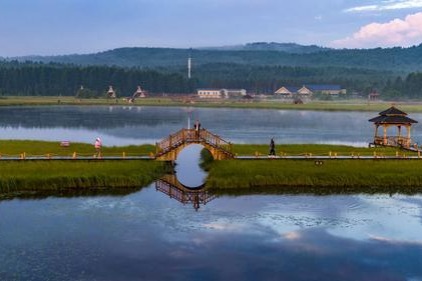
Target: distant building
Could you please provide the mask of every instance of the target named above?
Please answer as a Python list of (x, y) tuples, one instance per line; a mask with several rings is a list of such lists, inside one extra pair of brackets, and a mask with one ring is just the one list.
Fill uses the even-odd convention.
[(197, 96), (200, 98), (212, 99), (233, 98), (242, 97), (247, 95), (247, 93), (245, 89), (198, 89), (197, 92)]
[(301, 87), (288, 86), (284, 86), (278, 89), (274, 94), (282, 97), (289, 98), (301, 97), (302, 98), (308, 98), (317, 93), (331, 95), (337, 95), (346, 94), (346, 89), (342, 89), (340, 85), (325, 85), (312, 84), (308, 85), (304, 85)]
[(226, 93), (226, 95), (230, 98), (241, 98), (246, 96), (247, 95), (247, 91), (244, 89), (223, 89)]
[(132, 98), (145, 98), (146, 96), (146, 91), (145, 91), (140, 87), (142, 86), (137, 86), (137, 89), (133, 95)]
[(111, 85), (110, 87), (109, 85), (109, 90), (107, 92), (107, 97), (110, 98), (116, 98), (116, 93)]
[(378, 100), (378, 99), (380, 95), (376, 90), (373, 90), (368, 96), (368, 100), (371, 101)]
[(284, 86), (280, 88), (275, 92), (276, 95), (280, 95), (282, 97), (288, 98), (292, 98), (298, 91), (300, 88), (298, 87)]
[(304, 85), (304, 87), (305, 87), (311, 91), (313, 93), (317, 93), (333, 95), (337, 95), (346, 94), (346, 89), (344, 89), (339, 85), (331, 85), (327, 84), (329, 85)]

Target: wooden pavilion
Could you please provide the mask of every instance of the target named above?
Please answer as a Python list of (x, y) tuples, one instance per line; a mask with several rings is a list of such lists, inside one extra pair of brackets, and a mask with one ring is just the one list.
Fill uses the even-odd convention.
[[(419, 122), (408, 117), (406, 113), (393, 106), (388, 109), (379, 113), (379, 116), (373, 118), (368, 121), (373, 122), (375, 126), (375, 133), (374, 140), (372, 145), (392, 146), (399, 147), (410, 148), (412, 144), (411, 137), (411, 127), (413, 123), (417, 123)], [(391, 127), (397, 128), (395, 136), (388, 135), (388, 129)], [(382, 135), (379, 135), (378, 128), (382, 126), (383, 130)], [(402, 128), (406, 128), (406, 134), (403, 135)]]

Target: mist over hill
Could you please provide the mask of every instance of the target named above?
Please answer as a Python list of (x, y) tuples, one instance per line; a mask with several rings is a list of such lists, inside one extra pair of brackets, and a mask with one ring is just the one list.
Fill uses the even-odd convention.
[(80, 66), (95, 65), (148, 68), (152, 69), (165, 68), (169, 70), (186, 66), (188, 57), (192, 58), (193, 67), (217, 63), (262, 66), (322, 67), (336, 67), (359, 68), (378, 70), (388, 70), (400, 73), (406, 73), (414, 71), (422, 71), (422, 45), (405, 48), (398, 47), (392, 48), (357, 49), (332, 49), (315, 46), (304, 46), (293, 43), (273, 43), (258, 42), (244, 45), (219, 47), (189, 49), (136, 47), (120, 48), (92, 54), (53, 56), (33, 56), (10, 58), (20, 61), (33, 61), (47, 63), (51, 62), (80, 65)]
[(215, 47), (199, 48), (200, 49), (216, 50), (229, 51), (280, 51), (288, 53), (299, 54), (305, 54), (314, 53), (327, 50), (334, 50), (329, 48), (316, 46), (317, 45), (311, 45), (307, 46), (301, 45), (294, 43), (260, 42), (255, 42), (253, 43), (248, 43), (244, 45), (223, 46), (219, 47)]

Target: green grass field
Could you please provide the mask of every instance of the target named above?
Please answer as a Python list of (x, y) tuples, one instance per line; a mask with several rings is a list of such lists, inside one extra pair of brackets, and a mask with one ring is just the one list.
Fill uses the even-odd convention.
[[(96, 153), (93, 144), (81, 143), (70, 143), (70, 146), (66, 147), (60, 146), (60, 142), (37, 141), (23, 140), (0, 140), (0, 156), (12, 156), (19, 157), (23, 152), (28, 156), (47, 156), (48, 154), (52, 156), (67, 156), (71, 157), (75, 152), (77, 156), (92, 156)], [(124, 155), (127, 156), (150, 156), (151, 153), (155, 153), (155, 145), (142, 145), (138, 146), (132, 145), (130, 146), (103, 146), (102, 151), (102, 156), (108, 156), (119, 157)]]

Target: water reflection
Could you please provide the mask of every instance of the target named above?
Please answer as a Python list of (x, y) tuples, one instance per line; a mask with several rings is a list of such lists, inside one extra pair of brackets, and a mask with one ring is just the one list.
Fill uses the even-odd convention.
[(156, 181), (155, 186), (157, 190), (166, 194), (171, 198), (175, 199), (180, 202), (184, 204), (192, 204), (194, 209), (197, 210), (199, 209), (201, 205), (205, 205), (212, 200), (216, 198), (216, 196), (206, 189), (204, 185), (193, 187), (189, 187), (184, 185), (180, 183), (175, 175), (167, 175)]
[(200, 167), (201, 159), (201, 151), (204, 149), (202, 145), (193, 144), (188, 146), (180, 152), (176, 160), (175, 173), (170, 175), (166, 175), (160, 179), (156, 181), (155, 185), (157, 190), (162, 192), (184, 204), (192, 204), (195, 210), (199, 209), (201, 205), (205, 205), (216, 197), (205, 188), (205, 180), (207, 173)]
[(194, 187), (203, 185), (205, 181), (207, 174), (200, 166), (201, 160), (201, 151), (205, 148), (201, 145), (195, 144), (191, 144), (182, 150), (177, 157), (176, 162), (175, 171), (179, 182), (186, 186)]
[[(167, 198), (152, 188), (145, 188), (139, 192), (119, 197), (49, 198), (42, 200), (13, 200), (0, 202), (0, 261), (0, 280), (220, 280), (421, 280), (422, 274), (421, 262), (422, 254), (421, 230), (422, 196), (306, 196), (283, 196), (261, 195), (232, 197), (223, 196), (196, 212), (190, 207), (181, 207), (179, 202)], [(161, 265), (166, 265), (164, 270), (156, 270)]]

